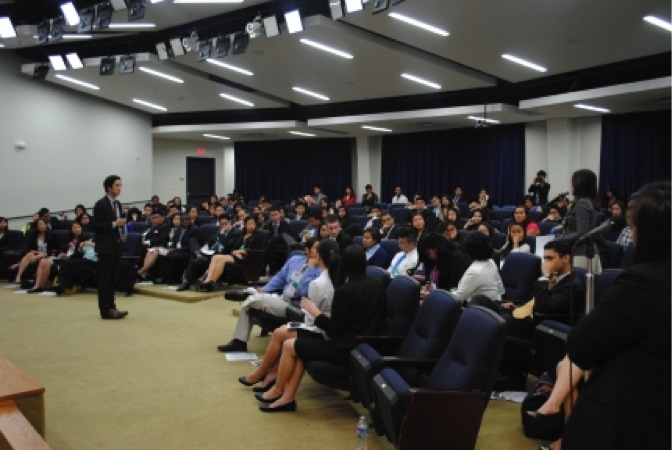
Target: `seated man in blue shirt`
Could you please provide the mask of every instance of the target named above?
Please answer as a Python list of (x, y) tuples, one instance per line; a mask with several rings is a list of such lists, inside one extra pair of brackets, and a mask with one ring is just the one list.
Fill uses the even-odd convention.
[[(219, 352), (247, 352), (247, 345), (253, 324), (247, 313), (248, 309), (253, 308), (282, 317), (286, 317), (286, 309), (293, 297), (307, 297), (309, 284), (320, 276), (321, 270), (317, 265), (317, 240), (309, 239), (305, 245), (305, 256), (301, 255), (292, 256), (284, 265), (280, 271), (264, 286), (257, 289), (257, 293), (249, 296), (243, 303), (234, 332), (234, 339), (227, 344), (218, 346)], [(281, 295), (270, 293), (280, 289), (284, 290)]]

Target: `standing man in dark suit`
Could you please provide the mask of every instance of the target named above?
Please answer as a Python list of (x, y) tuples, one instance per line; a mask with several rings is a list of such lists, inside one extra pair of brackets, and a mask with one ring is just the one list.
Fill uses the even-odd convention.
[(126, 219), (121, 217), (122, 206), (117, 199), (122, 189), (122, 182), (119, 176), (109, 175), (104, 182), (105, 196), (95, 203), (92, 225), (95, 234), (96, 250), (99, 258), (98, 267), (99, 278), (98, 283), (98, 300), (101, 317), (105, 319), (120, 319), (128, 315), (128, 311), (118, 311), (115, 302), (115, 284), (121, 258), (122, 244), (124, 237), (123, 229), (126, 223)]

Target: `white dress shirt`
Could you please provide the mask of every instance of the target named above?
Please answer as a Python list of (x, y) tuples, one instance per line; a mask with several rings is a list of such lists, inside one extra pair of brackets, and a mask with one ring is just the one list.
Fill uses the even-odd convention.
[(398, 260), (405, 255), (405, 259), (400, 263), (397, 269), (397, 275), (406, 275), (408, 270), (415, 269), (418, 264), (418, 256), (417, 249), (414, 249), (406, 254), (402, 251), (398, 252), (394, 257), (388, 269), (388, 272), (392, 270), (395, 266)]
[(407, 197), (403, 194), (399, 196), (394, 196), (391, 203), (394, 204), (406, 204), (408, 201)]
[[(323, 270), (318, 278), (314, 280), (309, 284), (308, 293), (308, 297), (325, 316), (330, 317), (334, 292), (334, 288), (330, 278), (328, 270)], [(307, 330), (320, 333), (328, 340), (327, 336), (321, 329), (314, 325), (315, 318), (304, 310), (305, 315), (304, 320)]]
[(505, 291), (499, 272), (493, 260), (490, 259), (486, 260), (475, 260), (469, 267), (459, 282), (456, 289), (451, 290), (451, 293), (456, 300), (460, 301), (469, 300), (476, 295), (484, 295), (495, 301), (501, 300), (502, 296)]

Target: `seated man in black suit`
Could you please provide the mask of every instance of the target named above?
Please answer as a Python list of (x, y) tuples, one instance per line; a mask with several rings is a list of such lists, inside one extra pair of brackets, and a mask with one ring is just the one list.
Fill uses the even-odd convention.
[(426, 205), (424, 197), (417, 195), (415, 201), (414, 208), (408, 210), (407, 215), (405, 221), (410, 224), (417, 212), (421, 213), (425, 221), (426, 227), (427, 227), (434, 221), (435, 217), (431, 210), (426, 209)]
[(382, 226), (381, 216), (382, 212), (381, 208), (377, 205), (373, 205), (370, 210), (370, 217), (366, 224), (364, 225), (364, 229), (374, 228), (379, 230)]
[(59, 228), (59, 219), (55, 217), (51, 217), (49, 209), (45, 208), (42, 208), (38, 213), (40, 218), (45, 220), (46, 222), (48, 227), (51, 231), (60, 229)]
[(231, 216), (228, 214), (224, 214), (218, 217), (219, 228), (215, 234), (205, 243), (206, 250), (214, 252), (211, 254), (206, 254), (199, 252), (198, 256), (190, 260), (185, 272), (183, 283), (177, 290), (181, 292), (189, 289), (191, 285), (196, 283), (197, 278), (203, 275), (209, 266), (211, 257), (217, 254), (230, 254), (233, 249), (234, 242), (237, 242), (240, 232), (231, 228)]
[(168, 284), (172, 284), (179, 283), (190, 259), (196, 257), (201, 247), (201, 233), (199, 228), (191, 223), (190, 216), (186, 213), (180, 214), (181, 222), (181, 230), (173, 236), (167, 256), (159, 258), (162, 276)]
[(372, 207), (379, 203), (379, 198), (377, 194), (373, 192), (373, 187), (368, 183), (365, 188), (366, 192), (362, 195), (361, 199), (362, 201), (362, 205), (366, 213), (370, 213)]
[(168, 209), (165, 205), (161, 204), (158, 196), (154, 195), (151, 199), (151, 204), (154, 209), (158, 209), (161, 210), (163, 216), (165, 217), (168, 213)]
[(144, 233), (142, 233), (142, 242), (143, 246), (141, 256), (143, 264), (141, 269), (138, 270), (138, 275), (144, 280), (146, 278), (151, 267), (146, 267), (144, 262), (148, 249), (153, 248), (160, 247), (166, 243), (170, 229), (169, 225), (165, 224), (163, 220), (163, 216), (160, 209), (158, 208), (150, 213), (150, 218), (151, 226), (146, 229)]
[(382, 215), (381, 219), (382, 229), (380, 227), (381, 239), (397, 239), (400, 231), (400, 227), (396, 225), (394, 219), (388, 211), (385, 211)]
[(290, 234), (290, 229), (288, 223), (282, 220), (280, 213), (277, 208), (271, 208), (269, 212), (270, 221), (263, 228), (270, 232), (269, 241), (267, 248), (267, 254), (266, 259), (271, 271), (276, 272), (281, 269), (285, 262), (287, 249), (287, 244), (283, 236), (285, 233)]
[(296, 215), (294, 220), (308, 220), (308, 217), (306, 213), (306, 208), (305, 203), (301, 202), (298, 202), (295, 207), (295, 211)]
[(556, 239), (545, 244), (543, 269), (544, 273), (550, 274), (548, 285), (535, 294), (533, 299), (520, 307), (511, 302), (499, 303), (479, 294), (471, 299), (471, 305), (485, 306), (502, 315), (507, 325), (507, 333), (511, 336), (527, 340), (533, 340), (536, 325), (542, 320), (548, 319), (570, 324), (571, 319), (570, 298), (573, 305), (573, 312), (576, 317), (581, 312), (585, 296), (584, 286), (578, 276), (572, 271), (571, 262), (571, 248), (567, 243)]
[(339, 245), (339, 248), (341, 252), (348, 246), (353, 244), (353, 240), (349, 235), (342, 233), (340, 222), (336, 215), (329, 215), (326, 220), (327, 226), (327, 231), (329, 235), (329, 239), (336, 240)]

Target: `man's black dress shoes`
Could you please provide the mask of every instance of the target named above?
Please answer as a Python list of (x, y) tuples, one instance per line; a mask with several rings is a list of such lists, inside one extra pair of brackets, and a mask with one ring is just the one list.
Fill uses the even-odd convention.
[(101, 318), (104, 319), (121, 319), (127, 316), (128, 312), (127, 311), (111, 310), (109, 312), (105, 314), (101, 314)]
[(247, 345), (245, 342), (235, 339), (234, 339), (227, 344), (218, 346), (217, 349), (221, 352), (247, 352)]
[(188, 283), (183, 283), (183, 284), (179, 286), (176, 290), (178, 292), (182, 292), (190, 289), (190, 284)]

